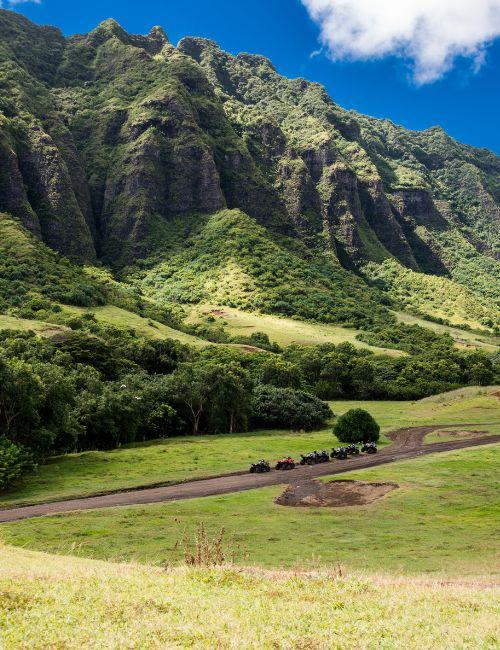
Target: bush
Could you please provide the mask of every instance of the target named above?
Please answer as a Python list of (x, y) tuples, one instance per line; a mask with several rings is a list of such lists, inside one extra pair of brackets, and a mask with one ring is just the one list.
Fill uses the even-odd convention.
[(284, 427), (296, 430), (310, 430), (316, 427), (323, 425), (332, 414), (329, 406), (314, 396), (303, 391), (277, 387), (269, 385), (259, 385), (253, 390), (252, 405), (252, 419), (254, 426), (267, 427)]
[(25, 473), (34, 469), (35, 467), (31, 453), (23, 447), (16, 445), (4, 437), (0, 437), (0, 490), (4, 489), (11, 483)]
[(362, 409), (351, 409), (346, 413), (339, 417), (333, 429), (333, 434), (342, 442), (350, 443), (373, 442), (378, 442), (380, 431), (380, 427), (371, 415), (366, 411)]

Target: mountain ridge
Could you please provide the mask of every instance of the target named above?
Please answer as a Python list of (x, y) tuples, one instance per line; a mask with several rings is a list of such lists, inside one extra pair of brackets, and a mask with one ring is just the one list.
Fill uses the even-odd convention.
[[(174, 48), (162, 27), (153, 27), (148, 36), (128, 34), (111, 18), (89, 33), (65, 38), (57, 28), (39, 27), (13, 11), (0, 10), (0, 64), (4, 72), (0, 81), (0, 211), (12, 215), (45, 244), (76, 262), (105, 262), (150, 291), (140, 268), (147, 268), (146, 281), (156, 283), (173, 250), (191, 246), (190, 231), (201, 228), (207, 216), (232, 210), (231, 222), (241, 213), (241, 228), (246, 228), (246, 215), (255, 222), (260, 237), (276, 244), (285, 256), (294, 253), (309, 272), (312, 265), (337, 278), (330, 291), (356, 301), (363, 291), (375, 306), (377, 292), (399, 293), (392, 285), (394, 263), (419, 275), (448, 278), (477, 300), (494, 306), (499, 301), (500, 159), (491, 152), (457, 143), (438, 126), (419, 132), (340, 108), (317, 82), (281, 77), (267, 58), (254, 54), (229, 55), (208, 39), (185, 37)], [(212, 277), (201, 286), (195, 279), (188, 287), (210, 299), (210, 285), (220, 280), (229, 261), (238, 263), (238, 251), (226, 245), (227, 260), (207, 261)], [(279, 278), (271, 288), (280, 304), (290, 288)], [(276, 309), (276, 304), (259, 300), (248, 303), (254, 308)], [(259, 272), (246, 269), (252, 283), (259, 280)], [(167, 283), (157, 295), (174, 296)], [(185, 218), (185, 234), (178, 222)], [(300, 313), (293, 304), (288, 313)], [(238, 297), (227, 295), (229, 304)]]

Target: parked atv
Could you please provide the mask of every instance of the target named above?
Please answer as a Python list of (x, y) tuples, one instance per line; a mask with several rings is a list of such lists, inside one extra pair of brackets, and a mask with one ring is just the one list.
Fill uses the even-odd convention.
[(311, 452), (305, 455), (301, 455), (300, 465), (312, 465), (316, 464), (316, 459), (315, 452)]
[(331, 457), (337, 459), (347, 459), (348, 455), (347, 451), (345, 447), (337, 447), (339, 448), (334, 448), (332, 452)]
[(290, 470), (295, 468), (295, 464), (294, 460), (290, 457), (286, 457), (277, 462), (277, 463), (275, 467), (276, 470)]
[(321, 450), (316, 452), (317, 456), (317, 462), (321, 463), (328, 462), (329, 462), (330, 458), (329, 453), (325, 450)]
[(347, 453), (350, 455), (359, 455), (360, 452), (358, 447), (354, 444), (349, 444), (346, 448)]
[(260, 460), (257, 462), (252, 464), (250, 468), (250, 473), (262, 473), (269, 472), (271, 468), (270, 467), (269, 463), (265, 460)]
[(377, 447), (375, 443), (373, 442), (364, 443), (364, 444), (362, 448), (362, 452), (364, 452), (368, 454), (373, 454), (377, 453)]

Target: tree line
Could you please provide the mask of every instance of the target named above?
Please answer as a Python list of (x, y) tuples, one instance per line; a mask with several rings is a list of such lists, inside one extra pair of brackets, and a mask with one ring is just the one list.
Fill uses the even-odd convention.
[[(50, 455), (92, 449), (111, 449), (126, 443), (170, 436), (194, 434), (234, 433), (256, 428), (313, 429), (326, 423), (332, 414), (324, 400), (340, 398), (373, 399), (415, 399), (469, 384), (487, 385), (498, 381), (498, 358), (478, 351), (460, 352), (442, 337), (428, 343), (426, 351), (397, 357), (378, 356), (347, 343), (306, 347), (295, 345), (276, 352), (262, 350), (252, 354), (230, 346), (214, 345), (195, 349), (171, 340), (151, 340), (138, 336), (134, 331), (98, 324), (92, 314), (71, 320), (71, 329), (46, 340), (30, 332), (0, 331), (0, 488)], [(270, 347), (266, 334), (258, 334), (264, 349)]]

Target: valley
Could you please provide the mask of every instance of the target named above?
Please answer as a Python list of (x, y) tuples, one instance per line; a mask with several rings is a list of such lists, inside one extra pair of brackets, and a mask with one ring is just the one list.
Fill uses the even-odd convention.
[[(283, 76), (269, 59), (259, 54), (228, 52), (208, 38), (185, 36), (174, 44), (160, 25), (143, 34), (129, 33), (112, 17), (81, 34), (31, 22), (15, 1), (0, 3), (0, 648), (147, 648), (498, 648), (498, 495), (500, 419), (500, 158), (494, 152), (460, 143), (438, 126), (418, 131), (342, 108), (318, 82)], [(325, 43), (308, 58), (310, 67), (326, 57)], [(25, 9), (43, 12), (47, 3), (34, 2)]]

